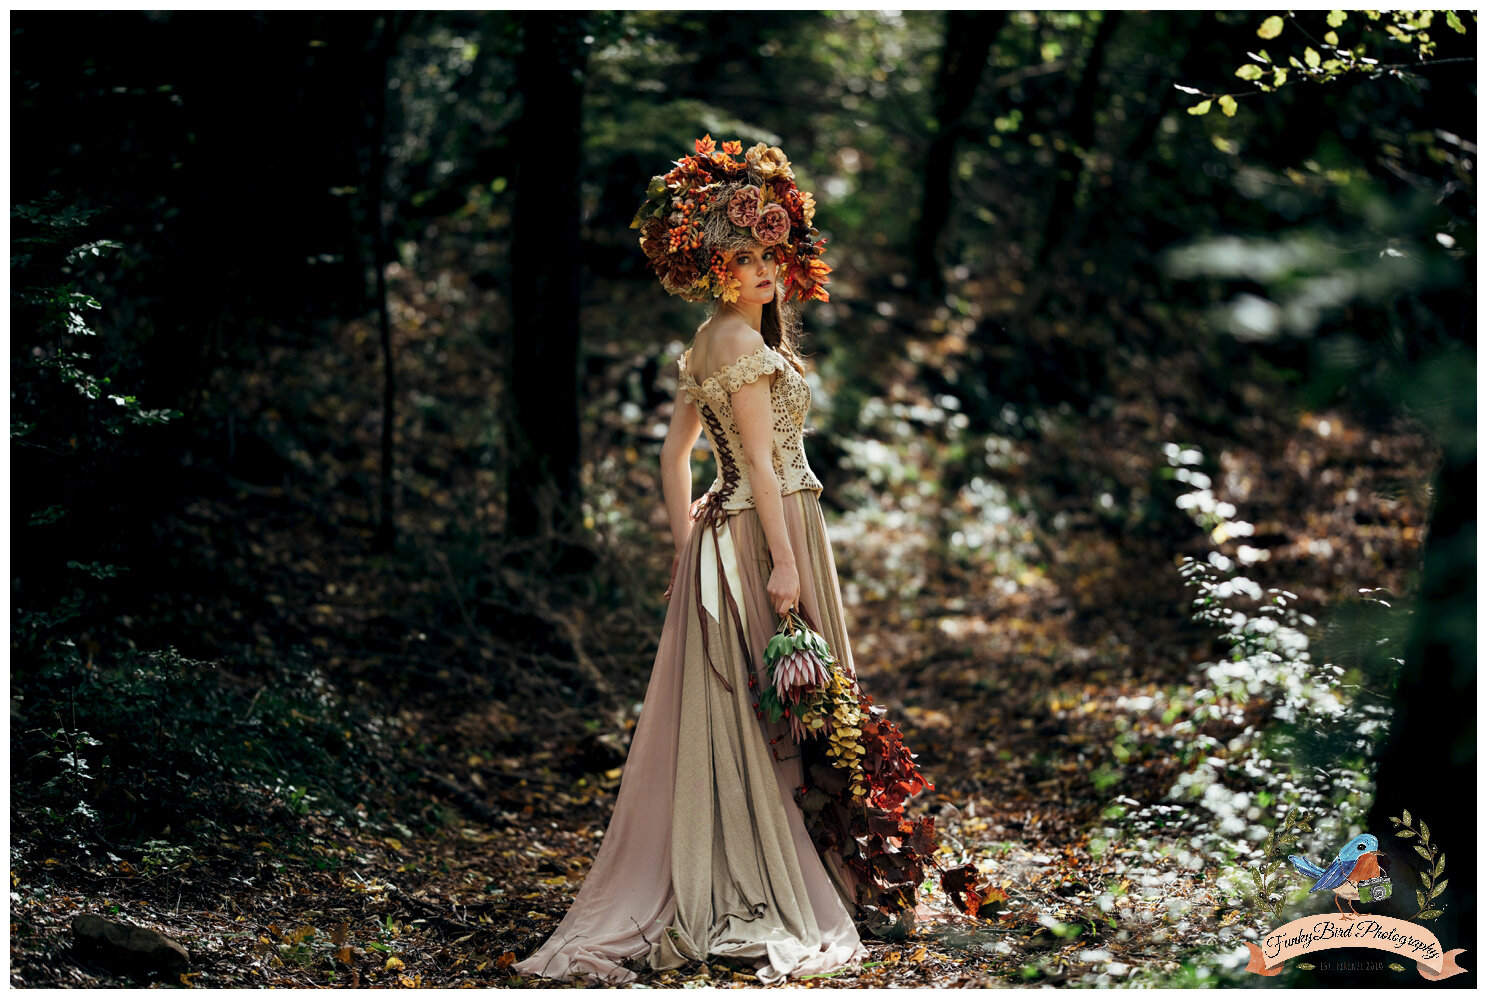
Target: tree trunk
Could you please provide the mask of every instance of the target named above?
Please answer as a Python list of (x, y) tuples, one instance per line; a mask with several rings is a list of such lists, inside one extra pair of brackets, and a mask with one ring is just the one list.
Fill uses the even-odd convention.
[(928, 296), (942, 297), (945, 289), (939, 249), (950, 215), (955, 153), (965, 114), (971, 105), (994, 40), (1007, 19), (1006, 11), (947, 11), (944, 47), (934, 89), (935, 132), (925, 157), (923, 195), (913, 241), (916, 279)]
[[(1475, 400), (1465, 399), (1456, 416), (1455, 440), (1444, 439), (1444, 458), (1434, 484), (1435, 495), (1424, 555), (1421, 583), (1393, 703), (1393, 724), (1375, 774), (1376, 792), (1366, 831), (1377, 835), (1384, 850), (1417, 869), (1425, 862), (1412, 848), (1420, 839), (1400, 840), (1390, 819), (1408, 808), (1417, 830), (1422, 821), (1449, 862), (1438, 880), (1450, 881), (1442, 895), (1430, 901), (1430, 907), (1444, 910), (1443, 916), (1425, 924), (1441, 938), (1444, 949), (1474, 945), (1476, 924), (1475, 872), (1477, 835), (1476, 796), (1476, 468), (1474, 436)], [(1416, 912), (1414, 872), (1401, 874), (1397, 867), (1392, 872), (1400, 917)]]
[(395, 544), (394, 432), (396, 383), (394, 354), (391, 335), (386, 270), (390, 257), (384, 207), (387, 164), (387, 80), (388, 64), (395, 47), (397, 30), (390, 16), (384, 15), (372, 54), (375, 65), (371, 79), (376, 92), (372, 97), (371, 155), (368, 198), (383, 375), (379, 515), (374, 549), (379, 552), (390, 552)]
[(1105, 52), (1121, 18), (1121, 10), (1106, 10), (1095, 30), (1078, 88), (1074, 93), (1074, 108), (1069, 115), (1068, 142), (1059, 157), (1059, 163), (1054, 170), (1053, 195), (1048, 201), (1048, 211), (1038, 248), (1038, 260), (1032, 274), (1046, 274), (1055, 249), (1067, 244), (1078, 226), (1074, 221), (1074, 203), (1080, 189), (1080, 181), (1084, 174), (1084, 161), (1094, 146), (1094, 99), (1099, 91), (1100, 73), (1105, 67)]
[(512, 227), (512, 336), (506, 538), (543, 540), (537, 546), (551, 550), (561, 547), (556, 536), (573, 531), (580, 524), (580, 438), (578, 398), (580, 259), (579, 177), (582, 160), (582, 102), (587, 54), (585, 17), (581, 14), (546, 12), (525, 15), (523, 48), (516, 62), (516, 76), (524, 107), (515, 129), (516, 195)]

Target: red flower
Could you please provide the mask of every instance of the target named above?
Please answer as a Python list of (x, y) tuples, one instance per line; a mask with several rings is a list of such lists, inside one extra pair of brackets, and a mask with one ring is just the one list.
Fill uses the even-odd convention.
[(653, 262), (665, 256), (667, 252), (669, 237), (667, 227), (661, 220), (651, 218), (646, 221), (641, 228), (641, 246), (648, 259)]

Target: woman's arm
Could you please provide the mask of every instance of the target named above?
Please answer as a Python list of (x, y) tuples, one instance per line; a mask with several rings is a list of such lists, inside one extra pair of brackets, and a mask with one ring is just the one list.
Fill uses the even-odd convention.
[(690, 513), (691, 493), (690, 455), (701, 431), (701, 421), (694, 404), (686, 399), (683, 391), (679, 390), (673, 406), (673, 412), (661, 454), (661, 479), (663, 496), (677, 554), (683, 549), (691, 529)]
[(774, 568), (767, 590), (777, 613), (799, 604), (799, 579), (797, 563), (788, 535), (780, 484), (773, 463), (773, 416), (770, 397), (770, 383), (768, 377), (761, 377), (742, 386), (731, 395), (733, 413), (738, 427), (757, 512), (766, 537)]

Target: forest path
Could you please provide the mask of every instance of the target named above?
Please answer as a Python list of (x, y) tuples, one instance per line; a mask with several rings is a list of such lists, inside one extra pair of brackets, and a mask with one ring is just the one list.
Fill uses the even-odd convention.
[[(871, 958), (861, 969), (795, 983), (821, 987), (1199, 983), (1187, 954), (1238, 950), (1239, 912), (1217, 897), (1177, 835), (1162, 831), (1168, 790), (1200, 757), (1193, 734), (1224, 740), (1267, 717), (1264, 703), (1246, 704), (1241, 721), (1189, 723), (1199, 664), (1223, 658), (1215, 634), (1192, 623), (1168, 541), (1122, 535), (1095, 517), (1075, 517), (1047, 562), (1012, 588), (971, 572), (939, 578), (910, 599), (885, 598), (849, 606), (864, 686), (892, 713), (934, 787), (911, 806), (935, 815), (945, 867), (973, 862), (994, 894), (976, 920), (963, 915), (929, 882), (920, 923), (906, 939), (868, 941)], [(612, 806), (624, 744), (604, 721), (540, 741), (513, 740), (524, 707), (517, 701), (470, 696), (400, 709), (385, 736), (398, 752), (400, 814), (375, 833), (303, 802), (270, 797), (264, 813), (274, 821), (225, 824), (219, 839), (184, 857), (161, 850), (140, 860), (27, 855), (12, 871), (12, 983), (78, 987), (124, 981), (71, 951), (66, 922), (81, 909), (151, 926), (179, 939), (193, 954), (183, 983), (212, 987), (255, 985), (551, 986), (559, 983), (516, 978), (507, 969), (551, 934), (583, 880)], [(1413, 435), (1346, 432), (1301, 429), (1231, 459), (1230, 480), (1250, 482), (1245, 505), (1276, 556), (1258, 579), (1283, 583), (1313, 607), (1353, 596), (1358, 584), (1404, 589), (1423, 523), (1420, 505), (1389, 485), (1410, 478), (1422, 451)], [(315, 623), (326, 609), (292, 597), (320, 585), (319, 564), (336, 564), (315, 524), (293, 529), (271, 519), (244, 527), (280, 574), (304, 573), (263, 609), (289, 616), (307, 605), (307, 634), (347, 634)], [(721, 964), (642, 976), (655, 987), (757, 985), (745, 968)], [(368, 584), (334, 608), (347, 619), (386, 603)], [(367, 802), (384, 813), (389, 786), (386, 774), (366, 787)], [(362, 649), (367, 676), (391, 665)], [(275, 628), (273, 617), (249, 615), (253, 629)], [(396, 622), (371, 617), (369, 628), (391, 629)], [(1109, 451), (1110, 435), (1084, 445)], [(857, 556), (843, 550), (844, 577)], [(1130, 846), (1138, 831), (1149, 849)]]

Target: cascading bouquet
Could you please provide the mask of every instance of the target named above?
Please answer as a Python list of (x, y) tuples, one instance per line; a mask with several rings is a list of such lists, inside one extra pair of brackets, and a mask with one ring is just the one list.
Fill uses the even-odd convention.
[(825, 752), (835, 767), (850, 771), (850, 790), (854, 799), (866, 798), (869, 786), (861, 767), (866, 752), (862, 744), (862, 714), (857, 691), (832, 654), (826, 641), (792, 608), (781, 621), (764, 654), (767, 682), (758, 699), (758, 708), (772, 724), (785, 719), (797, 744), (818, 736), (826, 738)]
[(975, 918), (985, 900), (1005, 897), (999, 890), (983, 885), (973, 863), (944, 870), (934, 858), (939, 845), (932, 816), (911, 817), (905, 810), (909, 798), (933, 787), (920, 772), (897, 727), (885, 718), (886, 711), (861, 691), (802, 613), (790, 610), (765, 648), (765, 680), (755, 706), (772, 724), (787, 720), (790, 737), (801, 748), (803, 784), (795, 793), (817, 847), (838, 850), (857, 882), (858, 926), (874, 935), (898, 939), (913, 922), (918, 890), (930, 869), (938, 872), (942, 889), (958, 908)]

